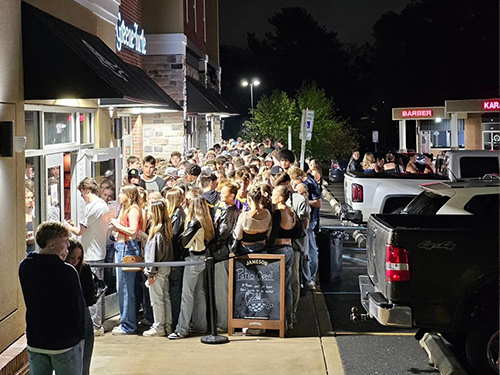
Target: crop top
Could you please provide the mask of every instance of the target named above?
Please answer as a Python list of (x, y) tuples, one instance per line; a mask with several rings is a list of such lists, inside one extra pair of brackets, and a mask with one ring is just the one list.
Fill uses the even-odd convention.
[[(242, 212), (238, 218), (234, 232), (234, 236), (235, 238), (244, 242), (256, 242), (264, 240), (268, 238), (271, 232), (272, 219), (271, 215), (268, 210), (264, 210), (267, 214), (261, 219), (256, 219), (253, 217), (248, 216), (248, 212)], [(258, 232), (251, 234), (247, 232)]]
[(288, 239), (295, 238), (295, 225), (290, 229), (286, 229), (281, 226), (281, 210), (276, 209), (272, 216), (273, 222), (271, 234), (269, 239), (269, 243), (272, 247), (277, 238), (284, 239)]
[[(136, 232), (132, 237), (136, 237), (141, 229), (142, 225), (142, 213), (139, 207), (135, 205), (130, 207), (128, 211), (120, 221), (120, 224), (126, 227), (130, 227), (129, 216), (128, 218), (129, 213), (132, 208), (137, 208), (139, 212), (139, 216), (138, 225)], [(130, 235), (119, 230), (118, 231), (118, 232), (126, 236), (130, 236)]]

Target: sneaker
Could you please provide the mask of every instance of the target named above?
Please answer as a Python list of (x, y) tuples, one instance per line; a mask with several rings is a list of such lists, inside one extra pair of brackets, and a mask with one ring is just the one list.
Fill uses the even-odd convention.
[(94, 328), (94, 337), (103, 336), (105, 332), (103, 327), (99, 327), (101, 328)]
[(168, 339), (171, 339), (172, 340), (185, 338), (187, 336), (184, 336), (178, 333), (178, 332), (174, 332), (169, 335), (168, 334)]
[(139, 324), (146, 326), (151, 326), (154, 324), (152, 323), (148, 320), (149, 319), (144, 318), (140, 320)]
[(312, 282), (307, 284), (304, 286), (304, 289), (312, 291), (316, 290), (315, 284), (316, 283)]
[(152, 327), (148, 330), (142, 333), (144, 334), (141, 334), (145, 337), (163, 337), (166, 335), (164, 330), (157, 330), (157, 329)]
[(117, 326), (112, 329), (112, 335), (124, 335), (128, 334), (121, 328), (121, 325)]

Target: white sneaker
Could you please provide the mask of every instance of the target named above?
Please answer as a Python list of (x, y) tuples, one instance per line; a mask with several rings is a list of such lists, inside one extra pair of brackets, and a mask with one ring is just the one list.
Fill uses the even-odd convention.
[(143, 331), (143, 336), (146, 337), (162, 337), (166, 336), (165, 331), (163, 330), (157, 330), (156, 328), (152, 327), (150, 329), (144, 332)]
[(112, 335), (126, 335), (126, 334), (125, 330), (124, 332), (120, 325), (115, 327), (112, 330)]
[(104, 336), (105, 332), (103, 327), (99, 327), (101, 328), (94, 328), (94, 337), (103, 336)]

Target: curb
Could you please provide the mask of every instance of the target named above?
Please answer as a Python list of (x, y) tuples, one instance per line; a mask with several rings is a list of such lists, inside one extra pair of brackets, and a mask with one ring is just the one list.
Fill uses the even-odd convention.
[(458, 361), (443, 341), (441, 337), (434, 333), (426, 333), (422, 339), (419, 342), (421, 346), (426, 352), (429, 358), (430, 363), (436, 367), (442, 375), (468, 375)]

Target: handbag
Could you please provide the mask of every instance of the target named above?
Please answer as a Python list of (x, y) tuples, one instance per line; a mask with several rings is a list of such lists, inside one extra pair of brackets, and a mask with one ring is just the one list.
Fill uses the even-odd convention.
[(98, 301), (100, 297), (104, 295), (108, 288), (107, 284), (101, 279), (93, 272), (92, 273), (92, 279), (94, 287), (94, 289), (93, 304), (94, 304)]
[[(123, 257), (121, 262), (124, 263), (141, 263), (143, 262), (143, 258), (139, 255), (127, 255)], [(126, 266), (122, 267), (123, 271), (128, 272), (139, 272), (143, 270), (143, 268), (141, 267), (136, 266), (130, 267), (124, 267)]]

